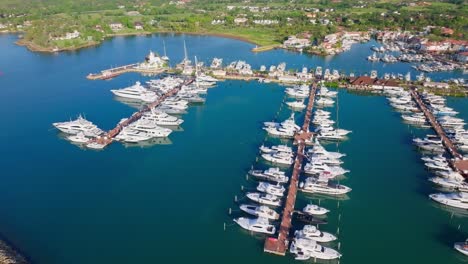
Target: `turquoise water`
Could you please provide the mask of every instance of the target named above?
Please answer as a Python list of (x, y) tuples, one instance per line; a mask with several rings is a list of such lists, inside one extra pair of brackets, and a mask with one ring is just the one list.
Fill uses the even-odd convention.
[[(115, 143), (102, 152), (82, 150), (61, 139), (50, 123), (75, 117), (80, 112), (104, 129), (112, 128), (121, 118), (129, 116), (134, 109), (113, 99), (109, 89), (124, 87), (144, 78), (137, 74), (127, 74), (110, 81), (90, 81), (83, 78), (90, 72), (96, 72), (104, 68), (142, 60), (150, 48), (161, 50), (162, 37), (143, 37), (115, 38), (98, 47), (74, 52), (49, 55), (33, 53), (14, 45), (15, 36), (1, 35), (0, 40), (0, 112), (3, 118), (0, 133), (0, 165), (3, 169), (0, 175), (0, 232), (38, 264), (187, 262), (260, 263), (293, 263), (292, 257), (283, 258), (263, 253), (263, 237), (250, 235), (231, 223), (227, 208), (235, 208), (234, 196), (243, 197), (240, 187), (253, 188), (254, 183), (245, 179), (246, 172), (255, 162), (259, 146), (265, 138), (260, 122), (288, 117), (289, 111), (281, 105), (284, 98), (282, 87), (275, 84), (259, 84), (255, 82), (225, 81), (209, 91), (206, 105), (192, 107), (184, 117), (183, 131), (172, 133), (169, 145), (157, 145), (149, 148), (127, 147)], [(398, 114), (391, 111), (384, 97), (353, 94), (340, 89), (338, 113), (341, 127), (353, 130), (349, 140), (339, 145), (326, 145), (330, 150), (338, 149), (346, 154), (344, 167), (352, 171), (342, 183), (353, 188), (348, 200), (339, 201), (320, 199), (321, 205), (333, 210), (322, 230), (339, 233), (340, 251), (344, 254), (341, 263), (466, 263), (468, 259), (452, 250), (452, 243), (467, 238), (466, 219), (462, 215), (437, 207), (426, 196), (435, 191), (426, 179), (430, 175), (420, 161), (420, 155), (411, 145), (411, 138), (429, 132), (412, 128), (402, 123)], [(255, 66), (286, 61), (289, 67), (324, 65), (346, 70), (369, 69), (373, 65), (355, 57), (360, 53), (369, 53), (368, 44), (332, 59), (313, 57), (278, 50), (259, 54), (250, 53), (251, 45), (238, 41), (213, 37), (185, 36), (190, 54), (207, 61), (214, 57), (224, 57), (226, 62), (242, 58)], [(182, 36), (165, 36), (168, 54), (177, 63), (182, 57)], [(448, 103), (468, 119), (467, 99), (451, 99)], [(297, 208), (302, 207), (306, 201), (317, 197), (300, 195)], [(406, 72), (407, 65), (396, 64), (391, 66)], [(435, 74), (443, 79), (459, 75)]]

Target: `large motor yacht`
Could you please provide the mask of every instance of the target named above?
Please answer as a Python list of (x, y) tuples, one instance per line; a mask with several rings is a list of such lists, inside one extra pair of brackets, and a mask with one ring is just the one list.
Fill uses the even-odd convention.
[(327, 232), (323, 232), (321, 231), (316, 227), (312, 225), (305, 225), (302, 230), (297, 230), (295, 233), (295, 237), (298, 238), (305, 238), (314, 240), (318, 242), (329, 242), (333, 241), (337, 239), (337, 237)]
[(441, 204), (446, 205), (452, 207), (464, 209), (468, 209), (468, 193), (462, 192), (459, 192), (455, 193), (449, 193), (445, 194), (445, 193), (430, 194), (429, 197), (433, 200)]
[(270, 224), (266, 218), (259, 218), (253, 219), (242, 217), (233, 220), (240, 226), (245, 229), (250, 231), (268, 234), (274, 234), (276, 230), (275, 226)]
[(66, 122), (59, 122), (53, 123), (53, 126), (60, 130), (60, 131), (65, 133), (74, 135), (79, 133), (82, 132), (85, 136), (90, 137), (96, 137), (102, 134), (104, 132), (91, 122), (85, 119), (80, 115), (76, 120), (74, 120)]
[(158, 97), (155, 92), (149, 90), (142, 86), (140, 82), (136, 82), (136, 84), (132, 86), (126, 88), (115, 90), (111, 90), (111, 92), (117, 96), (125, 98), (128, 98), (142, 101), (147, 102), (152, 102), (156, 101)]

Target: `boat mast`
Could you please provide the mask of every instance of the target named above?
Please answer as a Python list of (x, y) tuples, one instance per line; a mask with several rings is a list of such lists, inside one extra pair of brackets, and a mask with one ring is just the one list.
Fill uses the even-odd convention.
[(184, 60), (187, 61), (188, 59), (188, 57), (187, 52), (185, 38), (184, 41)]
[(164, 56), (167, 57), (166, 50), (165, 42), (163, 39), (163, 46), (164, 52)]
[(198, 76), (198, 65), (197, 58), (195, 55), (194, 59), (195, 57), (195, 76)]

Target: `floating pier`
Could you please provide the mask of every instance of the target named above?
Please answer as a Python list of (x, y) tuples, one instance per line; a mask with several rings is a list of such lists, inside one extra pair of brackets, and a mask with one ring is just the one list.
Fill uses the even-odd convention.
[(107, 132), (105, 135), (91, 141), (97, 142), (102, 145), (106, 146), (112, 143), (114, 137), (118, 135), (122, 130), (125, 127), (140, 119), (145, 112), (149, 112), (151, 109), (157, 107), (167, 98), (177, 94), (183, 86), (191, 84), (195, 80), (192, 78), (188, 79), (181, 84), (175, 87), (166, 93), (161, 96), (155, 101), (147, 105), (142, 109), (140, 111), (136, 112), (126, 120), (117, 124), (115, 128)]
[(431, 111), (427, 107), (425, 103), (423, 102), (419, 93), (415, 88), (410, 90), (411, 95), (417, 104), (420, 109), (424, 114), (435, 131), (442, 140), (444, 146), (453, 158), (450, 163), (453, 169), (457, 171), (467, 179), (468, 179), (468, 160), (463, 160), (463, 155), (459, 154), (457, 147), (453, 143), (447, 136), (445, 132)]
[(307, 108), (302, 129), (295, 134), (294, 140), (298, 147), (295, 161), (289, 187), (281, 220), (278, 237), (269, 237), (265, 240), (264, 251), (270, 253), (283, 256), (286, 254), (289, 242), (289, 233), (292, 226), (292, 220), (297, 193), (298, 189), (299, 177), (301, 170), (304, 157), (305, 144), (305, 140), (309, 140), (312, 134), (309, 129), (317, 88), (317, 83), (314, 82), (311, 87)]

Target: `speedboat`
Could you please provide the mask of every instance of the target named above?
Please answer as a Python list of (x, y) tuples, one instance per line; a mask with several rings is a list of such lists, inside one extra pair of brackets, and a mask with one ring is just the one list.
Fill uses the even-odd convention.
[(295, 237), (298, 238), (305, 238), (314, 240), (318, 242), (324, 242), (324, 243), (333, 241), (337, 239), (337, 237), (327, 232), (323, 232), (316, 228), (315, 226), (311, 225), (305, 225), (302, 230), (297, 230), (295, 233)]
[(303, 192), (312, 193), (324, 194), (333, 195), (343, 195), (351, 191), (352, 189), (346, 186), (338, 184), (330, 184), (328, 180), (328, 179), (309, 177), (303, 182), (301, 182), (299, 186)]
[(114, 90), (116, 89), (111, 90), (111, 92), (115, 95), (120, 97), (133, 99), (142, 101), (147, 102), (152, 102), (157, 101), (158, 97), (155, 92), (149, 90), (143, 87), (140, 82), (136, 82), (136, 84), (132, 86), (126, 88)]
[(260, 218), (253, 219), (242, 217), (233, 220), (240, 226), (245, 229), (250, 231), (268, 234), (273, 234), (277, 231), (276, 230), (275, 226), (270, 224), (266, 218)]
[(454, 249), (463, 254), (467, 256), (468, 256), (468, 242), (466, 241), (464, 242), (460, 242), (454, 243)]
[(257, 202), (261, 204), (269, 205), (274, 206), (279, 206), (281, 205), (281, 201), (280, 198), (274, 195), (269, 194), (265, 194), (253, 192), (254, 193), (247, 193), (247, 195), (246, 196), (253, 201)]
[(311, 204), (307, 204), (303, 209), (302, 211), (307, 214), (310, 215), (323, 215), (328, 213), (329, 211), (328, 209), (321, 207), (317, 205)]
[(257, 188), (258, 191), (273, 195), (280, 197), (282, 197), (284, 194), (285, 190), (284, 186), (278, 184), (276, 185), (265, 182), (260, 182)]
[(319, 245), (315, 240), (304, 238), (295, 238), (292, 242), (290, 248), (290, 252), (296, 255), (296, 259), (301, 260), (306, 260), (312, 258), (329, 260), (332, 259), (336, 259), (341, 257), (341, 254), (337, 251), (333, 249)]
[(239, 206), (241, 210), (247, 213), (258, 217), (265, 218), (273, 220), (275, 220), (279, 219), (280, 215), (275, 211), (267, 206), (264, 206), (248, 205), (243, 204)]
[(441, 204), (446, 205), (452, 207), (464, 209), (468, 209), (468, 193), (462, 192), (459, 192), (455, 193), (446, 193), (448, 194), (442, 193), (430, 194), (429, 197), (433, 200)]

